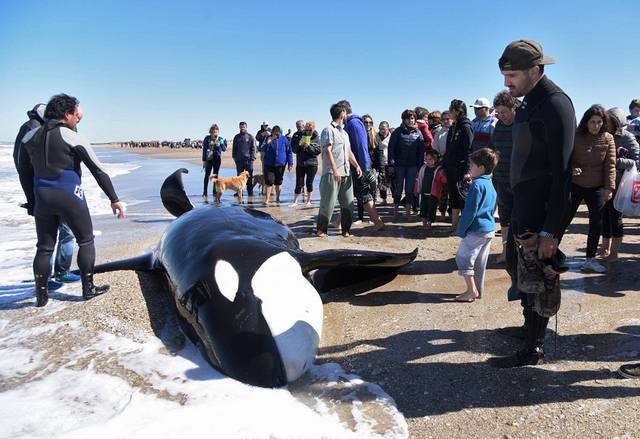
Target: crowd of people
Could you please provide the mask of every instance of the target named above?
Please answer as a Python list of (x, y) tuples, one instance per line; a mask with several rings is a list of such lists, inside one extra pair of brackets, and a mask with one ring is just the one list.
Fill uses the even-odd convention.
[[(490, 364), (502, 368), (537, 364), (544, 356), (544, 337), (549, 318), (558, 312), (560, 305), (559, 275), (567, 269), (559, 244), (583, 200), (587, 206), (590, 221), (583, 271), (605, 273), (607, 263), (616, 261), (624, 230), (622, 215), (612, 204), (623, 172), (639, 165), (640, 99), (632, 100), (627, 117), (621, 108), (589, 107), (577, 125), (573, 104), (565, 92), (545, 75), (545, 66), (555, 63), (534, 40), (518, 40), (507, 45), (498, 63), (507, 90), (498, 92), (492, 102), (482, 96), (473, 103), (474, 120), (468, 119), (466, 102), (454, 98), (446, 110), (429, 112), (424, 106), (402, 111), (398, 128), (393, 129), (388, 121), (380, 121), (376, 131), (373, 116), (354, 114), (350, 102), (343, 100), (330, 106), (330, 123), (318, 133), (315, 122), (298, 120), (295, 133), (264, 122), (254, 137), (242, 121), (230, 147), (237, 173), (249, 172), (247, 192), (252, 197), (254, 164), (259, 153), (266, 190), (263, 202), (269, 206), (273, 194), (279, 204), (284, 171), (295, 166), (296, 178), (292, 208), (301, 200), (310, 207), (315, 175), (320, 169), (320, 201), (316, 224), (317, 236), (326, 237), (329, 227), (348, 237), (354, 220), (363, 222), (366, 211), (374, 233), (386, 227), (376, 207), (388, 205), (390, 194), (395, 219), (413, 220), (416, 211), (428, 231), (436, 221), (439, 210), (443, 219), (450, 214), (451, 232), (462, 238), (455, 258), (466, 288), (455, 301), (473, 302), (482, 296), (490, 243), (496, 232), (495, 214), (497, 209), (503, 246), (498, 262), (504, 262), (513, 283), (507, 294), (511, 300), (520, 300), (525, 323), (511, 334), (524, 340), (522, 348), (509, 357), (492, 358)], [(124, 217), (124, 209), (89, 144), (74, 131), (83, 114), (76, 98), (58, 94), (47, 104), (35, 125), (21, 128), (13, 154), (27, 200), (27, 211), (35, 216), (38, 239), (34, 268), (38, 307), (46, 304), (51, 258), (60, 226), (66, 223), (80, 246), (78, 260), (85, 299), (105, 291), (93, 284), (94, 247), (91, 222), (80, 184), (79, 163), (85, 163), (111, 201), (114, 213)], [(222, 155), (229, 148), (216, 123), (202, 141), (203, 197), (207, 198), (209, 175), (219, 173)], [(621, 373), (640, 377), (640, 365), (626, 365)], [(49, 155), (43, 156), (47, 142)], [(358, 210), (354, 219), (354, 199)], [(598, 255), (600, 236), (604, 238)], [(340, 211), (334, 215), (336, 201)]]
[[(408, 222), (418, 213), (426, 230), (430, 229), (440, 213), (443, 221), (449, 213), (452, 233), (462, 237), (456, 258), (459, 273), (465, 280), (466, 289), (455, 300), (471, 303), (482, 295), (489, 245), (496, 231), (495, 216), (499, 219), (502, 251), (495, 262), (505, 263), (513, 284), (508, 297), (521, 300), (525, 322), (515, 335), (525, 339), (525, 347), (511, 357), (493, 359), (496, 367), (510, 367), (535, 364), (543, 358), (544, 334), (550, 317), (557, 313), (560, 303), (559, 274), (567, 269), (558, 245), (583, 200), (589, 212), (586, 258), (580, 269), (586, 272), (605, 273), (607, 263), (616, 261), (623, 234), (622, 214), (612, 206), (617, 186), (624, 171), (639, 164), (640, 100), (630, 102), (628, 117), (621, 108), (592, 105), (577, 124), (573, 105), (567, 94), (544, 75), (545, 66), (556, 61), (544, 55), (538, 42), (521, 40), (508, 45), (498, 63), (508, 89), (497, 93), (492, 102), (481, 96), (471, 106), (475, 117), (470, 121), (465, 101), (453, 98), (447, 110), (430, 112), (424, 107), (403, 110), (396, 129), (381, 120), (376, 131), (372, 115), (354, 115), (350, 102), (341, 100), (330, 107), (331, 123), (318, 135), (313, 122), (296, 121), (296, 133), (284, 135), (264, 121), (255, 137), (247, 133), (244, 121), (233, 141), (232, 154), (239, 170), (253, 171), (256, 150), (265, 158), (273, 143), (279, 145), (276, 162), (262, 160), (267, 192), (265, 203), (269, 203), (270, 186), (276, 185), (278, 202), (283, 169), (293, 167), (292, 156), (296, 155), (296, 184), (293, 207), (297, 206), (301, 191), (306, 190), (308, 206), (318, 165), (317, 157), (321, 156), (320, 202), (315, 229), (319, 238), (327, 235), (329, 226), (348, 237), (354, 221), (362, 222), (367, 212), (374, 232), (386, 227), (376, 208), (387, 205), (390, 193), (395, 221), (399, 220), (401, 207)], [(603, 239), (599, 256), (597, 250), (601, 235)], [(334, 215), (335, 202), (339, 203), (339, 212)], [(358, 214), (353, 215), (354, 199)]]

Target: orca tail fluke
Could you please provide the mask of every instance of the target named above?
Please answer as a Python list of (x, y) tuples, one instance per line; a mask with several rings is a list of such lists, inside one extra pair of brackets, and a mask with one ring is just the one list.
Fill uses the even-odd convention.
[(184, 168), (180, 168), (166, 178), (161, 188), (160, 193), (162, 202), (168, 212), (177, 217), (193, 209), (194, 205), (190, 201), (185, 192), (182, 180), (182, 173), (188, 173), (188, 170)]
[[(126, 270), (147, 271), (152, 271), (156, 269), (154, 254), (152, 253), (145, 253), (147, 254), (127, 259), (114, 261), (94, 266), (94, 273), (101, 273)], [(74, 270), (74, 274), (79, 274), (79, 270)]]
[(328, 250), (312, 253), (303, 253), (298, 256), (304, 275), (316, 269), (312, 277), (312, 282), (317, 290), (322, 293), (345, 288), (354, 293), (364, 292), (385, 284), (394, 279), (402, 268), (415, 260), (418, 252), (417, 247), (414, 251), (407, 253), (396, 253), (355, 250)]

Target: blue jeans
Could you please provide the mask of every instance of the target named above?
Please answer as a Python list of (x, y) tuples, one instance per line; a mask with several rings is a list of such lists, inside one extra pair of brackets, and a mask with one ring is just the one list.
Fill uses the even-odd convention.
[(418, 166), (397, 166), (394, 168), (395, 176), (395, 191), (393, 195), (395, 205), (399, 205), (402, 197), (403, 189), (405, 194), (405, 205), (412, 206), (414, 199), (413, 190), (418, 170)]
[(65, 223), (61, 222), (58, 229), (58, 239), (54, 265), (54, 274), (63, 274), (70, 270), (71, 263), (74, 250), (75, 238), (70, 228)]

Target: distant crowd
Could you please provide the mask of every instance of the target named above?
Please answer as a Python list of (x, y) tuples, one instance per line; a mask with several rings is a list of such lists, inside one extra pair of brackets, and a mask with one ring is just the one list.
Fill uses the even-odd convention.
[(176, 148), (187, 148), (202, 149), (202, 140), (192, 140), (188, 138), (181, 141), (136, 141), (120, 142), (120, 147), (137, 148), (157, 148), (161, 147)]

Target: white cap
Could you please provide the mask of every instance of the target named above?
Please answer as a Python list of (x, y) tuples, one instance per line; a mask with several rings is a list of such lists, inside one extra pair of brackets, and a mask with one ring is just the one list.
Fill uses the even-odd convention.
[(477, 99), (476, 100), (472, 106), (475, 108), (492, 108), (488, 99), (484, 97), (481, 97)]

